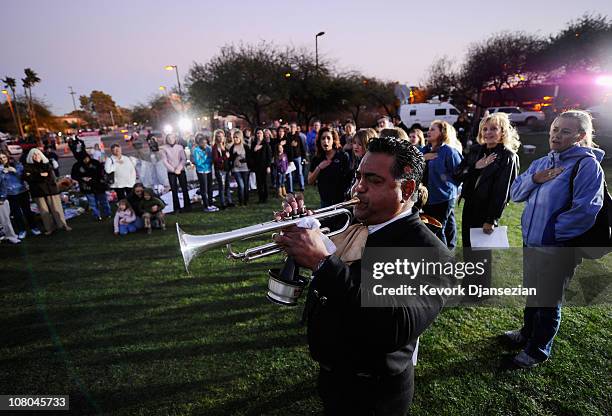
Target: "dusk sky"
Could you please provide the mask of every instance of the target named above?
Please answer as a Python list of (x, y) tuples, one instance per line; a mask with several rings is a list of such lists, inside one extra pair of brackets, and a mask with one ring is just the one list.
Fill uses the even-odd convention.
[(177, 82), (174, 73), (164, 70), (165, 65), (177, 65), (183, 78), (193, 62), (205, 63), (227, 43), (270, 41), (278, 45), (314, 48), (314, 35), (319, 31), (327, 32), (319, 41), (319, 55), (334, 61), (336, 67), (342, 70), (358, 70), (366, 75), (415, 85), (425, 78), (427, 68), (436, 57), (447, 55), (460, 61), (469, 44), (483, 39), (495, 32), (521, 30), (542, 35), (554, 34), (569, 21), (589, 11), (612, 16), (612, 0), (551, 1), (547, 0), (527, 1), (448, 1), (318, 1), (291, 1), (121, 0), (88, 1), (56, 0), (52, 1), (8, 0), (2, 8), (0, 77), (23, 78), (23, 68), (32, 67), (43, 81), (33, 89), (34, 95), (45, 100), (57, 115), (73, 110), (68, 86), (72, 86), (78, 95), (88, 94), (95, 89), (111, 94), (118, 105), (130, 107), (158, 93), (158, 86), (174, 87)]

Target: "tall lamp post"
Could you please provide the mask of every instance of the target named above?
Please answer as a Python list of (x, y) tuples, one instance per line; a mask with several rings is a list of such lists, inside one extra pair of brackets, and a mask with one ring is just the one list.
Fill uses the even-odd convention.
[(316, 68), (317, 74), (319, 69), (318, 60), (318, 37), (323, 36), (325, 33), (323, 30), (315, 35), (315, 54), (316, 64)]
[(20, 125), (17, 122), (17, 121), (9, 93), (7, 90), (2, 90), (2, 94), (6, 95), (7, 102), (16, 128), (18, 134), (21, 133)]
[(165, 66), (165, 69), (169, 71), (170, 71), (174, 70), (176, 74), (178, 89), (179, 95), (181, 98), (182, 100), (182, 94), (180, 80), (179, 76), (178, 69), (177, 65), (167, 65), (169, 66)]

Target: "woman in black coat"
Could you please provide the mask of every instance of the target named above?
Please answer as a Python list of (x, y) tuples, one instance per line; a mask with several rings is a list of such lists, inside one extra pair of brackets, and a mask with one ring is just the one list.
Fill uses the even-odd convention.
[(462, 219), (462, 231), (463, 247), (471, 247), (470, 234), (470, 228), (482, 228), (484, 233), (491, 234), (498, 223), (510, 196), (510, 187), (519, 170), (519, 159), (516, 153), (520, 144), (517, 133), (510, 123), (506, 113), (496, 113), (486, 117), (481, 121), (477, 140), (479, 144), (472, 146), (468, 155), (461, 163), (457, 170), (456, 179), (463, 182), (462, 192), (460, 198), (465, 200)]
[(264, 132), (260, 129), (256, 129), (255, 138), (252, 140), (251, 147), (254, 169), (256, 176), (257, 190), (259, 199), (258, 203), (263, 203), (267, 202), (268, 195), (267, 178), (267, 174), (271, 172), (270, 168), (272, 159), (272, 152), (269, 144), (264, 139)]
[(67, 224), (65, 219), (55, 175), (52, 166), (50, 162), (39, 149), (35, 148), (28, 153), (26, 161), (24, 178), (28, 182), (30, 189), (30, 194), (38, 206), (45, 230), (46, 235), (51, 234), (55, 229), (62, 228), (68, 231), (73, 230)]

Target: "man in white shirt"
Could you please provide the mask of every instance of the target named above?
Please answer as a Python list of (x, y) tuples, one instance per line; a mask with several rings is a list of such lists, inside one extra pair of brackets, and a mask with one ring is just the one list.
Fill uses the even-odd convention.
[(137, 161), (133, 158), (129, 156), (123, 156), (121, 146), (116, 143), (111, 146), (111, 156), (105, 161), (105, 172), (114, 176), (114, 181), (109, 185), (117, 194), (118, 201), (119, 200), (126, 198), (130, 193), (137, 179), (136, 164)]

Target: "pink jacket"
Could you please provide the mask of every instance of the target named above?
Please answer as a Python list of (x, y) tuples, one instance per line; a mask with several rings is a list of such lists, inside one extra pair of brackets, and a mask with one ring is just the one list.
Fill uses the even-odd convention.
[(127, 209), (123, 211), (117, 210), (117, 211), (114, 218), (114, 232), (119, 232), (119, 225), (121, 219), (125, 223), (131, 223), (135, 221), (136, 220), (136, 216), (134, 212), (130, 209)]
[(162, 159), (167, 171), (173, 173), (177, 170), (183, 170), (186, 162), (186, 156), (185, 151), (182, 145), (178, 144), (170, 145), (168, 144), (161, 147), (160, 150), (162, 154)]

